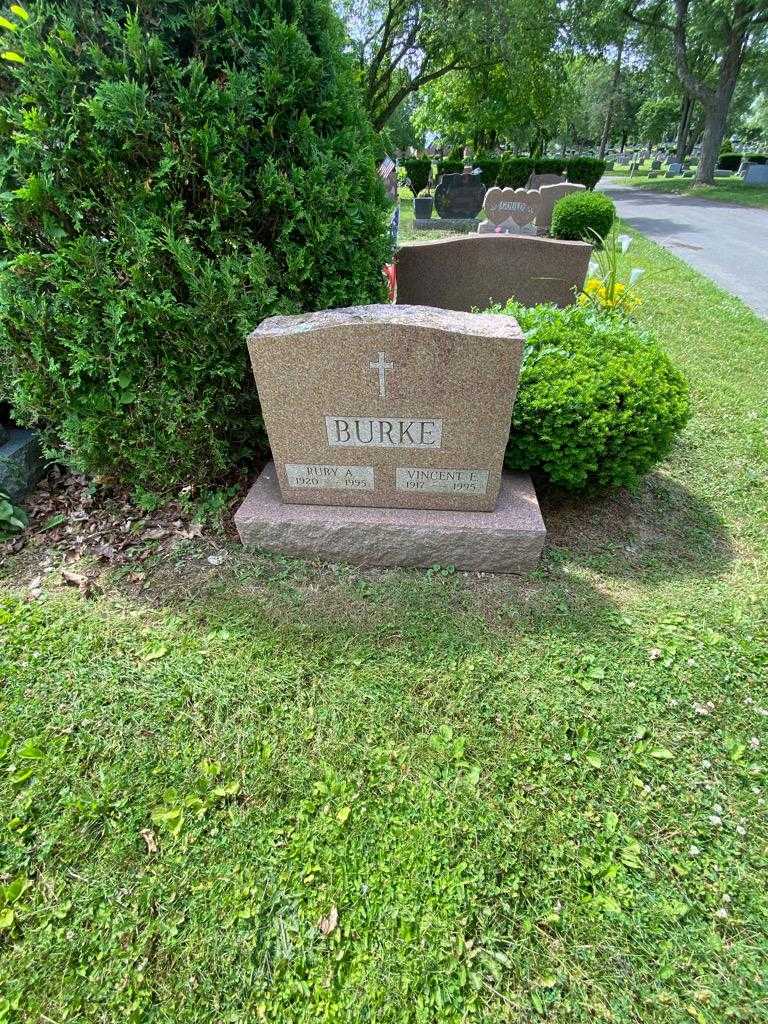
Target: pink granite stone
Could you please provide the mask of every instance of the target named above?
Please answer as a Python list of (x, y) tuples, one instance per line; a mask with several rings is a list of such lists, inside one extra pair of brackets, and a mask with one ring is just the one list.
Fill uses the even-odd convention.
[(258, 478), (235, 517), (235, 523), (244, 546), (286, 556), (371, 566), (394, 566), (429, 567), (434, 565), (453, 566), (460, 570), (521, 574), (533, 571), (540, 557), (546, 533), (533, 485), (528, 475), (503, 473), (498, 502), (493, 512), (447, 511), (283, 504), (274, 463), (269, 464)]

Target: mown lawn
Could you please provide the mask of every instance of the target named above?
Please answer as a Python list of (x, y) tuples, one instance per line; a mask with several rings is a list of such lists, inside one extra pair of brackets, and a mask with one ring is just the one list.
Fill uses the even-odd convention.
[(617, 167), (607, 174), (606, 178), (616, 177), (622, 179), (620, 183), (657, 192), (686, 195), (694, 194), (698, 197), (722, 202), (768, 209), (768, 186), (747, 186), (740, 177), (719, 178), (710, 186), (695, 186), (695, 178), (648, 178), (646, 168), (642, 174), (629, 177), (627, 168)]
[[(414, 219), (414, 204), (413, 199), (407, 190), (402, 190), (400, 194), (400, 221), (398, 238), (400, 242), (412, 240), (436, 240), (450, 238), (462, 233), (452, 233), (441, 230), (416, 230), (413, 225)], [(436, 221), (438, 217), (436, 209), (433, 213), (433, 217)], [(484, 218), (481, 213), (477, 218), (478, 222)]]
[(697, 1024), (768, 1019), (765, 795), (768, 692), (768, 325), (665, 251), (640, 241), (634, 260), (648, 267), (639, 317), (657, 331), (691, 380), (696, 414), (674, 456), (633, 495), (572, 500), (541, 492), (551, 540), (539, 573), (528, 580), (315, 566), (246, 555), (233, 544), (223, 565), (211, 566), (204, 541), (191, 542), (157, 565), (148, 591), (106, 576), (90, 601), (60, 587), (58, 572), (47, 574), (40, 601), (26, 600), (25, 584), (36, 569), (16, 556), (1, 568), (0, 658), (3, 770), (0, 785), (0, 860), (6, 903), (0, 910), (0, 1021), (67, 1022), (460, 1022)]

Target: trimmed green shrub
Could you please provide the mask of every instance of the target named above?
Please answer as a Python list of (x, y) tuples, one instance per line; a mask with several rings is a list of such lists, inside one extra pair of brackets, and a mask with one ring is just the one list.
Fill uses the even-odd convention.
[(749, 154), (745, 154), (744, 159), (754, 164), (765, 165), (768, 161), (768, 155), (761, 153), (753, 153)]
[(526, 335), (525, 351), (505, 461), (509, 470), (538, 472), (555, 485), (574, 490), (634, 487), (646, 473), (665, 458), (691, 414), (687, 384), (658, 342), (625, 317), (575, 305), (562, 310), (551, 306), (523, 307), (511, 301), (506, 307), (491, 310), (515, 316)]
[(505, 157), (501, 161), (497, 183), (502, 187), (521, 188), (525, 186), (534, 168), (534, 161), (528, 157)]
[[(518, 188), (524, 187), (532, 173), (540, 174), (549, 173), (567, 175), (569, 181), (585, 185), (588, 189), (593, 189), (606, 170), (606, 162), (595, 158), (586, 157), (560, 158), (543, 158), (535, 160), (530, 157), (504, 156), (501, 161), (497, 174), (496, 182), (499, 186)], [(476, 163), (482, 166), (482, 160)]]
[(552, 215), (550, 232), (553, 238), (572, 240), (583, 240), (595, 244), (598, 238), (605, 238), (612, 227), (615, 217), (615, 205), (607, 196), (598, 192), (581, 191), (566, 195), (555, 203)]
[(498, 184), (501, 165), (501, 160), (498, 158), (489, 157), (485, 158), (478, 158), (473, 162), (473, 166), (480, 168), (482, 181), (486, 186), (491, 187)]
[(117, 0), (38, 4), (37, 13), (13, 38), (26, 63), (12, 65), (18, 88), (5, 99), (2, 119), (2, 267), (0, 271), (0, 379), (18, 420), (45, 426), (48, 446), (79, 468), (160, 492), (192, 480), (209, 486), (264, 439), (248, 361), (244, 338), (265, 316), (382, 300), (386, 297), (381, 268), (391, 252), (383, 187), (377, 175), (372, 133), (362, 109), (343, 29), (327, 0), (275, 3), (264, 0), (222, 0), (184, 4), (168, 0), (130, 6)]
[(574, 157), (569, 159), (566, 164), (566, 171), (569, 182), (583, 184), (590, 190), (594, 188), (605, 172), (607, 164), (605, 160), (589, 157)]
[(464, 160), (442, 160), (437, 165), (437, 171), (438, 179), (442, 174), (461, 173), (464, 167)]
[(725, 153), (720, 155), (717, 166), (722, 170), (737, 171), (741, 163), (743, 158), (742, 154), (730, 152), (731, 153)]
[(535, 159), (534, 164), (534, 172), (537, 174), (564, 174), (566, 167), (566, 158), (553, 158), (545, 157)]
[(409, 159), (404, 161), (402, 165), (406, 175), (410, 180), (414, 197), (419, 195), (423, 190), (427, 188), (431, 174), (432, 164), (429, 159)]

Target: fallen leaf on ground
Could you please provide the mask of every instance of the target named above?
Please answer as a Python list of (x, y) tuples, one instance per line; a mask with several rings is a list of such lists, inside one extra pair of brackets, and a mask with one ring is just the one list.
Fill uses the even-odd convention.
[(329, 936), (336, 928), (338, 923), (338, 912), (337, 907), (333, 904), (327, 916), (323, 917), (319, 922), (318, 926), (323, 935)]
[(153, 832), (148, 829), (143, 829), (140, 833), (146, 844), (148, 854), (154, 854), (158, 852), (158, 846)]

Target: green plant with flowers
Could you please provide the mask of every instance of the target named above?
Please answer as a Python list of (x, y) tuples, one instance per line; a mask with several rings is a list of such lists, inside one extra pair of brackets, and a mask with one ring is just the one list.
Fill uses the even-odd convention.
[(595, 233), (596, 248), (589, 265), (587, 279), (582, 293), (579, 297), (579, 303), (583, 305), (591, 305), (600, 310), (612, 310), (630, 314), (642, 301), (635, 290), (635, 285), (644, 272), (642, 268), (627, 268), (624, 258), (633, 240), (626, 234), (618, 235), (613, 230), (604, 238)]

